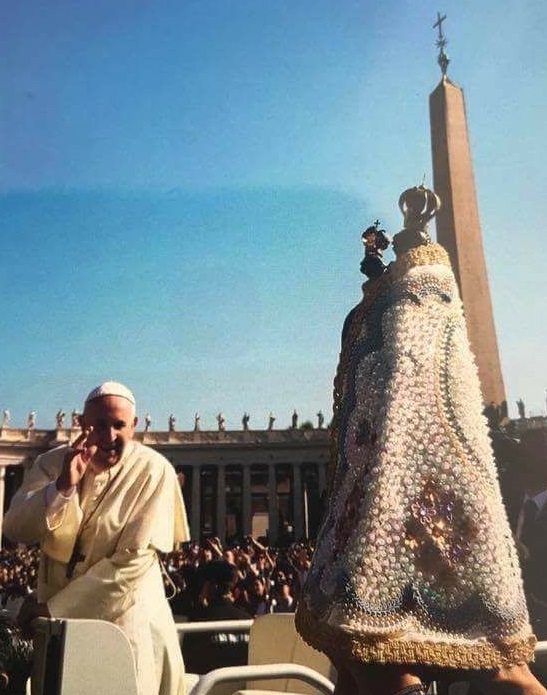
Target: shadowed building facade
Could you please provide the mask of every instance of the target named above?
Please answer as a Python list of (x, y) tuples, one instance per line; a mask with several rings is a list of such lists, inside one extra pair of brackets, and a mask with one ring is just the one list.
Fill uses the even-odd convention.
[(442, 203), (436, 218), (437, 240), (448, 252), (460, 291), (470, 343), (477, 363), (484, 405), (493, 405), (506, 414), (506, 399), (495, 328), (480, 226), (463, 91), (447, 77), (448, 58), (444, 51), (446, 40), (442, 33), (442, 22), (444, 18), (439, 16), (435, 26), (440, 30), (437, 45), (440, 50), (438, 61), (442, 72), (442, 79), (429, 97), (431, 141), (433, 172), (433, 186)]
[[(330, 451), (329, 430), (321, 428), (305, 430), (298, 429), (259, 431), (136, 432), (135, 438), (158, 451), (170, 461), (177, 471), (189, 517), (192, 537), (197, 540), (204, 536), (219, 536), (223, 542), (249, 535), (266, 536), (271, 544), (284, 543), (293, 539), (314, 538), (319, 524), (323, 492), (326, 486), (326, 472)], [(0, 509), (5, 508), (22, 480), (24, 467), (30, 467), (39, 454), (76, 438), (79, 429), (35, 430), (0, 428)]]

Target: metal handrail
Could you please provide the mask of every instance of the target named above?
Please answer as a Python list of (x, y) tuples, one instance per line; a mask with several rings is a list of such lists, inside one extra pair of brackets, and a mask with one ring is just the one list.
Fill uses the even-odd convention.
[(250, 631), (254, 621), (253, 619), (244, 620), (221, 620), (211, 621), (189, 622), (182, 622), (176, 623), (176, 629), (179, 634), (218, 632), (246, 632)]
[(207, 695), (214, 687), (220, 683), (245, 680), (270, 679), (284, 679), (291, 678), (301, 680), (322, 691), (326, 695), (330, 695), (334, 693), (335, 686), (329, 679), (310, 668), (302, 665), (291, 663), (281, 663), (277, 664), (270, 664), (230, 667), (220, 668), (203, 675), (191, 690), (189, 695)]

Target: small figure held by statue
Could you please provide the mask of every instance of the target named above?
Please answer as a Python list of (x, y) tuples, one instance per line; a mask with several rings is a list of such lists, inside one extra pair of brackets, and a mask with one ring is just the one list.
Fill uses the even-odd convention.
[(377, 219), (374, 224), (365, 229), (361, 236), (365, 251), (365, 255), (361, 263), (360, 268), (361, 272), (371, 279), (377, 278), (383, 274), (387, 267), (383, 260), (383, 251), (387, 249), (391, 241), (385, 230), (379, 228), (380, 223)]
[(243, 430), (248, 432), (249, 426), (250, 415), (246, 412), (245, 412), (242, 418), (242, 422)]
[(176, 420), (176, 418), (174, 414), (170, 414), (168, 422), (168, 428), (169, 432), (175, 432)]
[(221, 412), (216, 417), (218, 425), (218, 430), (221, 431), (225, 431), (225, 419)]

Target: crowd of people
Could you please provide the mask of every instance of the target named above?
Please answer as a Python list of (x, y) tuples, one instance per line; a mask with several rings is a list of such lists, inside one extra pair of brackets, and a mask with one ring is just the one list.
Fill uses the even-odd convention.
[[(275, 548), (249, 536), (241, 541), (223, 545), (217, 537), (180, 544), (179, 549), (161, 555), (165, 592), (175, 619), (192, 621), (238, 619), (250, 619), (267, 613), (295, 611), (299, 594), (307, 574), (313, 550), (311, 543), (293, 543), (286, 547)], [(36, 587), (39, 558), (39, 547), (9, 544), (0, 551), (0, 600), (3, 614), (0, 618), (0, 628), (8, 631), (22, 602)], [(181, 644), (187, 669), (193, 673), (204, 673), (214, 667), (247, 663), (248, 632), (225, 634), (209, 633), (186, 636)], [(5, 649), (13, 642), (6, 631)], [(9, 661), (7, 651), (0, 665)], [(31, 642), (22, 640), (23, 647)], [(20, 665), (21, 659), (17, 658), (14, 663)]]
[(236, 606), (244, 610), (251, 617), (271, 612), (293, 612), (310, 563), (313, 547), (308, 543), (294, 543), (285, 548), (271, 548), (249, 536), (242, 541), (223, 546), (218, 538), (208, 538), (201, 543), (193, 542), (185, 544), (183, 548), (163, 556), (167, 596), (172, 595), (170, 603), (175, 615), (189, 615), (199, 606), (205, 568), (211, 561), (222, 559), (236, 568), (236, 579), (232, 597)]
[[(237, 580), (232, 592), (234, 604), (251, 617), (272, 612), (294, 612), (299, 593), (310, 563), (313, 546), (309, 543), (294, 543), (285, 548), (272, 548), (249, 536), (240, 542), (234, 542), (223, 546), (218, 538), (208, 538), (201, 542), (193, 541), (182, 544), (179, 549), (161, 556), (166, 594), (174, 615), (188, 617), (204, 602), (200, 599), (207, 565), (212, 561), (222, 559), (235, 567)], [(0, 601), (3, 608), (9, 608), (9, 602), (24, 598), (36, 587), (39, 551), (37, 547), (9, 546), (0, 550)]]
[(37, 547), (14, 546), (0, 549), (0, 605), (5, 609), (10, 600), (27, 597), (36, 587), (38, 566), (38, 556), (39, 552)]

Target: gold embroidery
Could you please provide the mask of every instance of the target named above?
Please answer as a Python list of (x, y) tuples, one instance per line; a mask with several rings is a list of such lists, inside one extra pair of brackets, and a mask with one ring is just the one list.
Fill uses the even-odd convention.
[(331, 658), (335, 657), (343, 659), (353, 658), (364, 662), (408, 664), (412, 663), (458, 669), (493, 669), (532, 662), (536, 638), (532, 635), (509, 641), (500, 640), (479, 644), (418, 641), (414, 642), (399, 640), (394, 635), (383, 637), (364, 635), (360, 636), (341, 629), (337, 629), (316, 620), (302, 602), (298, 608), (295, 618), (297, 629), (307, 643), (316, 649), (323, 651)]
[(430, 243), (413, 248), (404, 254), (388, 267), (390, 271), (396, 279), (400, 278), (412, 268), (417, 266), (435, 264), (442, 264), (451, 267), (450, 261), (447, 252), (441, 245), (434, 243)]
[(456, 497), (452, 491), (440, 488), (433, 480), (429, 478), (418, 497), (411, 502), (410, 509), (411, 516), (406, 525), (405, 544), (414, 551), (416, 558), (416, 567), (424, 572), (426, 576), (435, 577), (443, 586), (450, 586), (455, 582), (456, 576), (455, 567), (461, 563), (469, 552), (470, 542), (477, 536), (477, 527), (465, 512), (462, 501)]

